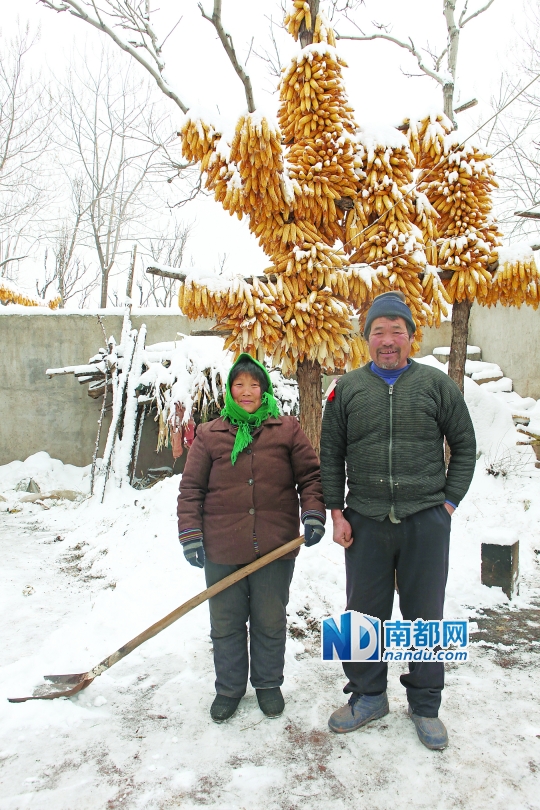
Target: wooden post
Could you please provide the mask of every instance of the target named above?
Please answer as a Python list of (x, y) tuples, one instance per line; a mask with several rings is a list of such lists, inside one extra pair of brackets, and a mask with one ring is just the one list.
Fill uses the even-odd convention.
[(321, 365), (316, 361), (305, 360), (298, 363), (297, 372), (297, 377), (299, 393), (299, 402), (300, 422), (301, 426), (319, 457), (320, 454), (320, 446), (322, 415), (322, 388)]

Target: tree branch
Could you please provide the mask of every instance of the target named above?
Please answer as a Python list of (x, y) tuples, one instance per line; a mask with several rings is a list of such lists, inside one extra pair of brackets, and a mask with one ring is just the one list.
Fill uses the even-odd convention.
[[(56, 2), (52, 0), (37, 0), (49, 9), (59, 12), (67, 11), (75, 17), (84, 21), (106, 34), (123, 50), (129, 54), (150, 73), (163, 93), (173, 100), (183, 112), (187, 113), (189, 108), (185, 105), (176, 93), (168, 84), (162, 75), (163, 63), (158, 59), (159, 49), (152, 55), (158, 66), (156, 70), (136, 49), (143, 46), (148, 50), (146, 45), (139, 45), (127, 42), (123, 39), (102, 19), (94, 5), (97, 17), (93, 17), (85, 10), (84, 5), (76, 0), (60, 0)], [(152, 44), (156, 45), (154, 34), (147, 21), (142, 32), (139, 28), (140, 34), (144, 33), (151, 37)]]
[(493, 4), (494, 0), (489, 0), (485, 5), (465, 18), (464, 19), (467, 9), (467, 3), (466, 3), (460, 16), (458, 25), (460, 29), (464, 27), (467, 23), (487, 10)]
[[(205, 12), (201, 1), (198, 5), (203, 17), (213, 25), (232, 64), (237, 74), (243, 83), (249, 112), (252, 113), (256, 110), (255, 106), (252, 87), (250, 78), (238, 61), (234, 47), (231, 35), (226, 32), (223, 26), (221, 16), (221, 0), (214, 0), (214, 4), (212, 16), (210, 16)], [(49, 0), (40, 0), (44, 3)]]
[(9, 263), (15, 261), (19, 261), (27, 257), (25, 256), (17, 256), (19, 257), (14, 257), (8, 258), (0, 262), (0, 268), (3, 267)]
[(343, 35), (336, 33), (336, 39), (343, 40), (368, 41), (378, 39), (387, 40), (408, 51), (416, 58), (419, 68), (426, 74), (442, 85), (446, 83), (444, 77), (439, 74), (425, 65), (422, 55), (417, 49), (411, 38), (408, 43), (400, 40), (388, 34), (382, 33), (376, 33), (369, 35), (358, 36), (354, 35)]

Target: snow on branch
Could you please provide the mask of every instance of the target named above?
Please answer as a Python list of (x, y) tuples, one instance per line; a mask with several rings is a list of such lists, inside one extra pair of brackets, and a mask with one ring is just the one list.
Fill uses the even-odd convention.
[[(162, 47), (150, 21), (150, 0), (106, 0), (105, 5), (107, 15), (116, 21), (113, 25), (136, 35), (136, 39), (127, 40), (117, 34), (113, 26), (108, 24), (102, 12), (93, 0), (38, 0), (46, 7), (57, 12), (66, 11), (106, 34), (123, 50), (129, 54), (150, 73), (163, 93), (173, 100), (185, 114), (189, 109), (168, 82), (164, 74), (165, 64), (162, 58)], [(142, 54), (141, 50), (146, 52), (148, 59)]]
[(197, 3), (204, 19), (208, 20), (214, 27), (231, 62), (237, 74), (243, 83), (249, 112), (253, 113), (256, 109), (254, 101), (253, 92), (250, 78), (238, 60), (231, 35), (224, 29), (221, 17), (221, 0), (214, 0), (213, 13), (210, 15), (206, 13), (201, 2)]

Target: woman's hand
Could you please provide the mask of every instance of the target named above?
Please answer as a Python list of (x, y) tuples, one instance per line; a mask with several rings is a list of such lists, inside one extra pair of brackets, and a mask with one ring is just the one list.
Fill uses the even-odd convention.
[(309, 547), (314, 545), (320, 541), (324, 535), (325, 529), (323, 522), (315, 516), (309, 515), (304, 522), (304, 528), (305, 546)]
[(333, 538), (334, 542), (348, 549), (353, 543), (352, 529), (350, 524), (344, 517), (342, 510), (336, 509), (331, 509), (331, 515), (333, 523)]
[(203, 537), (202, 532), (191, 531), (188, 538), (182, 542), (182, 538), (180, 535), (180, 540), (185, 558), (193, 567), (203, 568), (205, 557), (203, 543)]

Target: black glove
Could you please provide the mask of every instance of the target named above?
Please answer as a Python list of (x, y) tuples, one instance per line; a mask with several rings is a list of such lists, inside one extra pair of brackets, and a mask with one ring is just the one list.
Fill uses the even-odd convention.
[(184, 555), (187, 561), (192, 565), (199, 568), (203, 568), (205, 557), (203, 543), (203, 537), (202, 532), (198, 534), (194, 534), (188, 539), (182, 543), (182, 547)]
[(324, 535), (325, 531), (325, 528), (322, 520), (309, 514), (304, 521), (304, 528), (305, 546), (308, 547), (312, 546), (319, 542)]

